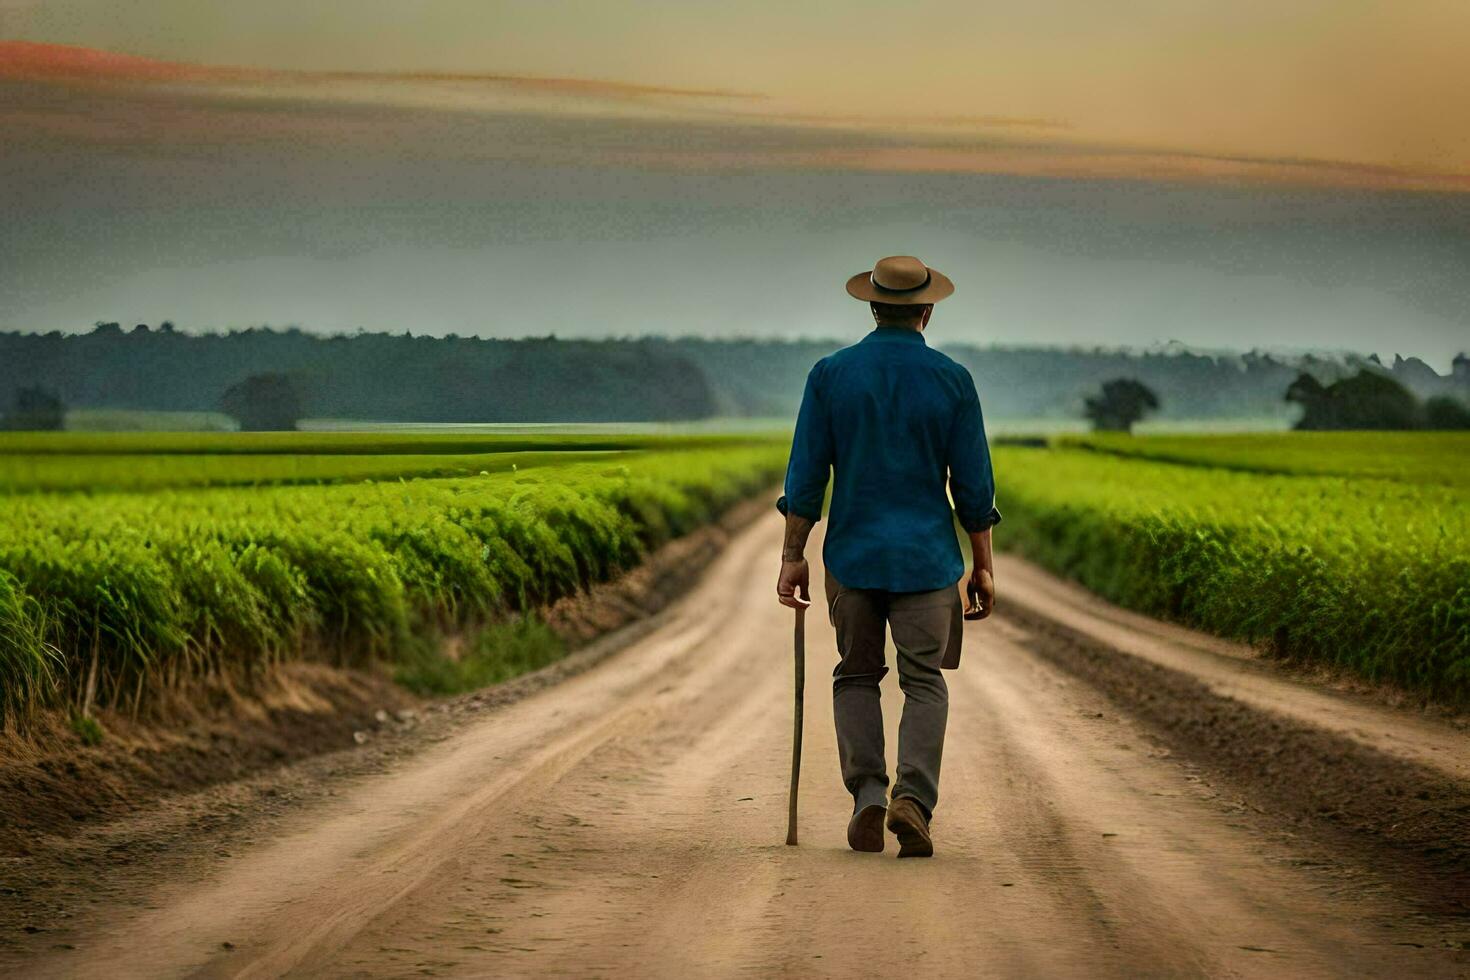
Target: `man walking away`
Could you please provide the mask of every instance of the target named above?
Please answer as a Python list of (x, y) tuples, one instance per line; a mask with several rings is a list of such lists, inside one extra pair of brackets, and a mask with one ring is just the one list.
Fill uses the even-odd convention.
[[(994, 480), (977, 392), (968, 370), (925, 344), (924, 333), (935, 303), (954, 292), (951, 280), (911, 256), (892, 256), (848, 280), (847, 293), (870, 304), (876, 327), (859, 342), (818, 361), (807, 378), (779, 509), (787, 519), (777, 594), (782, 604), (800, 609), (810, 602), (805, 543), (821, 512), (831, 470), (832, 498), (823, 551), (826, 599), (841, 658), (834, 671), (833, 704), (842, 777), (855, 802), (847, 839), (854, 851), (882, 852), (885, 825), (899, 839), (899, 857), (932, 855), (929, 824), (936, 806), (949, 694), (940, 669), (958, 666), (962, 620), (988, 617), (995, 602), (990, 530), (1001, 518), (994, 506)], [(890, 803), (879, 685), (885, 674), (885, 628), (892, 631), (904, 704), (899, 730), (898, 764)], [(970, 605), (963, 613), (957, 584), (965, 570), (953, 523), (955, 516), (970, 538), (975, 563), (966, 585)]]

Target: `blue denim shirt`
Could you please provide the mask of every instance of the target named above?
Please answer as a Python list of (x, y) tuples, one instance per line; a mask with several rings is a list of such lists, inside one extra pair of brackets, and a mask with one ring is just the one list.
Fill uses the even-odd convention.
[(779, 510), (819, 521), (831, 469), (834, 487), (822, 558), (830, 571), (844, 586), (900, 592), (926, 591), (954, 585), (965, 573), (953, 520), (956, 515), (966, 532), (981, 531), (1001, 521), (994, 504), (994, 480), (979, 399), (969, 371), (945, 355), (928, 347), (921, 332), (905, 328), (877, 328), (857, 343), (821, 359), (809, 373), (798, 417)]

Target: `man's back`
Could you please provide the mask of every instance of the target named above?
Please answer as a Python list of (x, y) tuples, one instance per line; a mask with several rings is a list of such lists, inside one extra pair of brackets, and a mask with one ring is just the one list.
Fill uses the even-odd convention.
[[(948, 691), (942, 670), (959, 666), (963, 619), (984, 619), (994, 606), (991, 527), (1001, 519), (994, 507), (994, 485), (977, 392), (967, 370), (926, 345), (923, 334), (936, 303), (954, 292), (953, 282), (913, 256), (890, 256), (846, 281), (847, 294), (869, 303), (877, 328), (858, 343), (821, 360), (808, 375), (779, 508), (787, 519), (776, 593), (781, 604), (801, 610), (809, 604), (810, 567), (803, 552), (811, 530), (820, 517), (830, 474), (835, 473), (829, 528), (824, 545), (826, 599), (840, 658), (833, 674), (833, 710), (843, 781), (855, 804), (847, 829), (848, 845), (858, 852), (882, 852), (885, 828), (898, 838), (900, 858), (933, 855), (929, 822), (938, 799), (938, 783), (948, 711)], [(887, 803), (888, 774), (879, 684), (887, 672), (886, 635), (891, 631), (904, 703), (891, 807)], [(971, 605), (963, 609), (956, 586), (963, 570), (953, 519), (968, 531), (976, 566), (965, 587)]]
[[(833, 494), (823, 559), (835, 577), (849, 587), (914, 593), (955, 584), (964, 570), (951, 515), (956, 511), (967, 528), (992, 523), (994, 488), (977, 395), (968, 371), (928, 346), (919, 330), (880, 326), (855, 344), (821, 360), (810, 372), (798, 422), (784, 500), (790, 512), (817, 519), (830, 465), (833, 473)], [(953, 512), (945, 487), (950, 477), (955, 497)]]

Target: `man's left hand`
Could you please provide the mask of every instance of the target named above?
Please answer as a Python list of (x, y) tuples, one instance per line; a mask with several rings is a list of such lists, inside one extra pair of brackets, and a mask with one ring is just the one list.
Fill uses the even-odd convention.
[(808, 588), (810, 575), (808, 562), (804, 558), (797, 561), (783, 561), (778, 579), (777, 590), (779, 600), (781, 604), (792, 608), (803, 609), (811, 604)]
[(964, 610), (963, 618), (967, 620), (981, 620), (989, 617), (994, 609), (995, 599), (995, 587), (992, 573), (984, 567), (975, 567), (966, 584), (966, 590), (970, 605)]

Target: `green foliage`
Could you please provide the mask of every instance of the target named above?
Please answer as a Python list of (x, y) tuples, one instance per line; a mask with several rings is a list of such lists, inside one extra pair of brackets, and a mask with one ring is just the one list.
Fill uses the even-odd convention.
[(994, 449), (1006, 522), (998, 541), (1122, 604), (1261, 646), (1272, 653), (1339, 665), (1458, 701), (1470, 698), (1470, 495), (1465, 488), (1376, 479), (1275, 475), (1167, 463), (1066, 449), (1001, 447)]
[(471, 643), (455, 658), (446, 656), (439, 642), (412, 643), (399, 659), (394, 671), (394, 679), (416, 693), (426, 696), (445, 696), (473, 690), (510, 679), (548, 665), (565, 655), (565, 644), (545, 622), (528, 613), (475, 631)]
[(85, 746), (96, 746), (101, 744), (105, 736), (105, 731), (101, 725), (95, 718), (77, 713), (70, 718), (70, 727)]
[[(532, 609), (635, 564), (649, 548), (701, 524), (779, 477), (785, 462), (785, 442), (726, 441), (718, 447), (637, 453), (463, 478), (250, 488), (166, 489), (145, 493), (43, 494), (11, 496), (0, 518), (0, 609), (21, 611), (36, 626), (0, 654), (6, 694), (15, 705), (74, 697), (97, 650), (99, 704), (116, 704), (134, 690), (223, 670), (250, 672), (277, 659), (312, 653), (344, 666), (403, 655), (423, 628), (483, 621)], [(48, 643), (60, 650), (56, 685), (21, 687)]]

